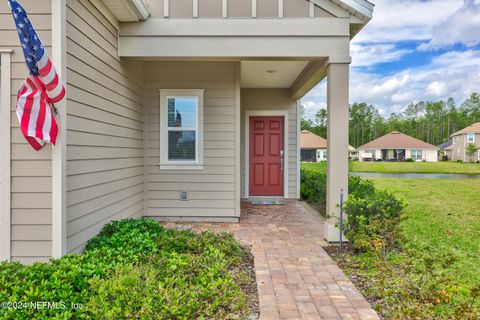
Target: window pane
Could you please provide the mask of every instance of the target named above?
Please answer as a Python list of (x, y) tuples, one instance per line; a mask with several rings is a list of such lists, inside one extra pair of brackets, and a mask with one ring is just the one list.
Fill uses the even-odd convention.
[(196, 160), (195, 131), (168, 131), (168, 160), (185, 160), (194, 161)]
[(168, 127), (187, 128), (196, 128), (197, 112), (197, 99), (193, 97), (178, 97), (174, 98), (168, 98)]

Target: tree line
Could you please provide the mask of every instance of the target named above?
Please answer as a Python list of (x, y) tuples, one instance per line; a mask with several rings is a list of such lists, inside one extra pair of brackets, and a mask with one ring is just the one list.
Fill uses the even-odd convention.
[[(350, 106), (349, 137), (351, 146), (358, 147), (390, 132), (396, 130), (434, 145), (438, 145), (448, 140), (451, 134), (472, 124), (480, 121), (480, 95), (474, 92), (469, 98), (458, 106), (452, 97), (445, 101), (424, 101), (409, 104), (402, 112), (392, 113), (386, 118), (381, 115), (378, 109), (365, 103), (355, 103)], [(327, 109), (320, 109), (316, 114), (314, 119), (305, 119), (302, 111), (302, 119), (301, 124), (302, 130), (307, 130), (326, 138), (327, 134)]]

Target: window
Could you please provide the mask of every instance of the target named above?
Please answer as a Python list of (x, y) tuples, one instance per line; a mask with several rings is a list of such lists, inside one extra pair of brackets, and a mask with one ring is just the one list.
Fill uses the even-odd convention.
[(317, 161), (322, 161), (327, 159), (327, 150), (319, 149), (317, 149), (316, 153)]
[(367, 150), (366, 152), (370, 154), (371, 154), (372, 159), (373, 158), (376, 158), (376, 150), (372, 149), (374, 150)]
[(160, 169), (203, 169), (203, 90), (160, 90)]
[(475, 134), (473, 133), (468, 133), (467, 136), (467, 143), (474, 143), (475, 141)]
[(422, 158), (422, 150), (413, 150), (412, 149), (411, 154), (412, 159), (417, 160), (421, 160)]

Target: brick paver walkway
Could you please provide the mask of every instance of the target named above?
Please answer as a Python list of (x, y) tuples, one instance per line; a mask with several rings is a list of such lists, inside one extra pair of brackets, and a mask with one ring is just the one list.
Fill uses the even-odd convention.
[[(254, 255), (260, 307), (260, 318), (265, 320), (288, 319), (379, 319), (366, 300), (346, 277), (340, 269), (322, 248), (326, 244), (323, 239), (323, 219), (301, 202), (287, 201), (284, 205), (254, 206), (246, 202), (242, 204), (242, 216), (239, 224), (219, 223), (196, 223), (184, 222), (180, 225), (200, 230), (211, 229), (231, 232), (244, 243), (252, 246), (252, 251)], [(169, 227), (173, 227), (179, 223), (164, 223)]]

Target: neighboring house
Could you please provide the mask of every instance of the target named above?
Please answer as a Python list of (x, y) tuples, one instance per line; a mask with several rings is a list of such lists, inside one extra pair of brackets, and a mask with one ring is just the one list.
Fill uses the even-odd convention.
[[(300, 139), (301, 155), (301, 162), (318, 162), (327, 161), (327, 140), (307, 130), (302, 130)], [(349, 155), (349, 159), (358, 159), (358, 151), (354, 147), (349, 145), (348, 147)]]
[(359, 160), (359, 151), (355, 148), (353, 146), (349, 145), (348, 149), (349, 153), (349, 159), (352, 160)]
[(302, 130), (300, 139), (301, 153), (301, 162), (319, 162), (327, 160), (327, 140), (307, 130)]
[[(480, 122), (477, 122), (451, 135), (452, 143), (450, 148), (451, 154), (451, 158), (448, 159), (455, 161), (460, 160), (464, 162), (475, 162), (480, 161)], [(467, 148), (468, 144), (472, 144), (476, 146), (477, 150), (474, 155), (470, 156), (467, 152)]]
[(359, 161), (404, 161), (408, 159), (412, 159), (416, 161), (437, 162), (438, 160), (438, 154), (437, 147), (397, 131), (394, 131), (359, 147)]
[[(163, 219), (239, 221), (241, 198), (265, 196), (299, 199), (300, 125), (299, 99), (328, 75), (329, 151), (329, 177), (327, 211), (332, 217), (340, 214), (337, 206), (340, 190), (348, 190), (348, 125), (350, 41), (372, 17), (373, 5), (365, 0), (89, 0), (19, 0), (31, 17), (41, 39), (67, 86), (67, 98), (57, 105), (61, 115), (60, 138), (56, 147), (48, 146), (36, 153), (20, 134), (14, 110), (17, 91), (27, 72), (14, 24), (6, 1), (0, 1), (1, 95), (0, 99), (1, 135), (0, 183), (1, 243), (0, 260), (14, 260), (30, 263), (82, 251), (87, 241), (93, 237), (111, 220), (142, 216)], [(339, 235), (335, 230), (336, 218), (326, 222), (327, 239), (333, 239)]]
[(452, 140), (450, 137), (450, 139), (443, 143), (437, 146), (438, 150), (443, 151), (443, 155), (441, 154), (440, 153), (440, 158), (443, 160), (451, 160), (452, 158), (452, 149), (453, 151), (452, 144)]

